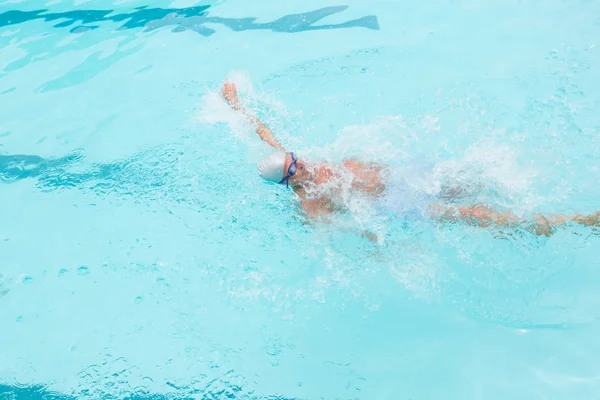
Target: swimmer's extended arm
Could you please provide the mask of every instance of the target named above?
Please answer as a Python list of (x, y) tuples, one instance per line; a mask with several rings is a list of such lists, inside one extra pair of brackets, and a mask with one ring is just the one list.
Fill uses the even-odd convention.
[(240, 104), (235, 84), (225, 80), (222, 92), (223, 97), (233, 109), (240, 112), (246, 116), (252, 124), (256, 124), (256, 132), (260, 138), (276, 149), (283, 151), (285, 151), (284, 147), (276, 140), (271, 130), (266, 126), (254, 115)]
[(511, 212), (507, 211), (497, 211), (483, 205), (465, 206), (451, 206), (439, 204), (434, 204), (429, 210), (432, 216), (441, 221), (458, 221), (472, 225), (482, 227), (491, 227), (522, 228), (529, 230), (538, 235), (551, 236), (557, 227), (572, 223), (577, 223), (586, 226), (595, 227), (600, 226), (600, 212), (586, 216), (578, 214), (572, 215), (546, 214), (546, 215), (537, 213), (532, 215), (529, 220), (518, 216)]

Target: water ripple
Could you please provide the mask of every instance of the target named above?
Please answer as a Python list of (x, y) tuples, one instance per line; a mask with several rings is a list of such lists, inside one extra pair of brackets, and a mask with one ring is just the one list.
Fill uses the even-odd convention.
[(235, 18), (209, 17), (207, 11), (210, 6), (199, 6), (183, 8), (150, 8), (141, 6), (128, 13), (117, 13), (113, 10), (75, 10), (63, 12), (48, 12), (44, 9), (31, 11), (13, 10), (0, 14), (0, 27), (15, 25), (34, 20), (42, 20), (48, 22), (63, 20), (53, 25), (54, 28), (63, 28), (71, 26), (70, 33), (78, 34), (98, 28), (98, 23), (111, 22), (120, 24), (117, 30), (140, 28), (150, 31), (164, 27), (173, 26), (172, 32), (194, 31), (204, 36), (210, 36), (216, 32), (212, 29), (207, 27), (203, 24), (221, 24), (235, 31), (258, 30), (269, 30), (273, 32), (283, 32), (292, 33), (315, 30), (337, 29), (359, 27), (375, 30), (379, 30), (378, 17), (371, 15), (337, 24), (313, 25), (328, 16), (345, 11), (349, 6), (331, 6), (303, 13), (287, 15), (271, 22), (263, 23), (257, 23), (255, 17)]

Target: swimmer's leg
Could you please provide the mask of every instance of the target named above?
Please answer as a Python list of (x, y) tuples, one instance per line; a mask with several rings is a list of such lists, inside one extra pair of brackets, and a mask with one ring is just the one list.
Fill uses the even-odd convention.
[(554, 233), (554, 229), (560, 226), (573, 222), (588, 226), (600, 226), (600, 212), (588, 216), (584, 216), (577, 214), (573, 215), (545, 214), (533, 214), (531, 219), (522, 218), (511, 212), (507, 211), (498, 211), (484, 205), (466, 206), (450, 206), (445, 204), (437, 203), (430, 207), (429, 211), (432, 218), (441, 221), (445, 221), (462, 222), (473, 226), (486, 227), (517, 228), (525, 228), (538, 235), (550, 236)]

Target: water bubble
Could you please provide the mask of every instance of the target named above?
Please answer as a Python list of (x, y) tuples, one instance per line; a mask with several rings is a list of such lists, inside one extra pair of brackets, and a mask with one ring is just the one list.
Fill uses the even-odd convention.
[(268, 345), (270, 346), (266, 346), (265, 349), (264, 349), (267, 354), (271, 356), (276, 356), (282, 353), (280, 346), (276, 345)]
[(89, 268), (86, 266), (81, 266), (77, 268), (77, 274), (81, 276), (90, 274), (89, 273)]

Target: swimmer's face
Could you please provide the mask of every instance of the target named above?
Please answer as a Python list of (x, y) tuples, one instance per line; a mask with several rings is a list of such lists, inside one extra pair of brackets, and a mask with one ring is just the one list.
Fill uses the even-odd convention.
[[(288, 179), (290, 185), (295, 185), (305, 181), (309, 179), (310, 177), (308, 172), (304, 161), (300, 159), (297, 159), (296, 164), (296, 173)], [(286, 153), (286, 161), (284, 165), (284, 172), (285, 170), (284, 176), (287, 175), (289, 168), (293, 161), (290, 153)]]

